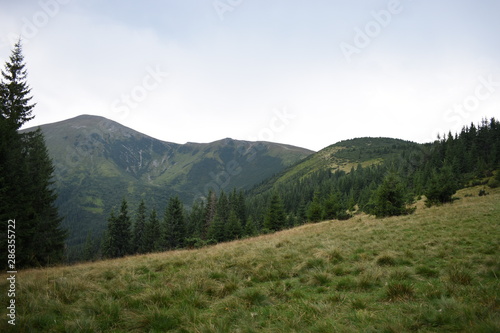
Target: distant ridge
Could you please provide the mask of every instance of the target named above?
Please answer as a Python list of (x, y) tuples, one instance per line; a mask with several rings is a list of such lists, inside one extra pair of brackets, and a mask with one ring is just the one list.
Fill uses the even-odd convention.
[[(309, 149), (268, 142), (251, 142), (226, 138), (209, 143), (192, 143), (180, 144), (158, 140), (103, 117), (90, 115), (81, 115), (70, 119), (39, 126), (43, 131), (48, 149), (55, 167), (55, 186), (59, 197), (57, 202), (61, 214), (64, 218), (63, 226), (69, 229), (70, 233), (68, 244), (73, 251), (77, 251), (84, 242), (87, 234), (98, 235), (104, 230), (109, 212), (125, 197), (133, 208), (143, 198), (151, 208), (155, 207), (161, 213), (169, 197), (177, 195), (188, 206), (211, 190), (220, 191), (230, 191), (234, 188), (249, 189), (313, 153)], [(23, 131), (33, 131), (35, 127)]]

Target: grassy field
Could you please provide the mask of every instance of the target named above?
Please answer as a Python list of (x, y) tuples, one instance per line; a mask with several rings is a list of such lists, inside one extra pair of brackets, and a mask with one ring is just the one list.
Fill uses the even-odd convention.
[[(330, 221), (308, 225), (270, 235), (223, 244), (204, 249), (169, 252), (72, 266), (22, 271), (17, 274), (16, 297), (16, 332), (96, 332), (105, 331), (128, 332), (441, 332), (500, 332), (500, 190), (489, 190), (490, 196), (478, 197), (478, 188), (460, 191), (456, 203), (427, 209), (420, 201), (415, 215), (382, 219), (361, 215), (347, 221)], [(0, 284), (2, 309), (6, 313), (8, 285), (4, 276)], [(0, 331), (5, 332), (10, 328), (4, 313), (0, 326)]]

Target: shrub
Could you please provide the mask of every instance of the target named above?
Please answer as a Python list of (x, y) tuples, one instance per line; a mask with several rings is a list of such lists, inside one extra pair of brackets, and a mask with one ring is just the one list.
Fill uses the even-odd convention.
[(337, 284), (336, 289), (340, 291), (346, 291), (356, 289), (357, 285), (356, 281), (353, 279), (349, 277), (344, 277), (339, 280)]
[(410, 284), (403, 282), (392, 282), (387, 285), (386, 294), (388, 298), (392, 301), (405, 300), (413, 298), (414, 294), (414, 287)]
[(417, 266), (415, 270), (417, 274), (418, 274), (425, 277), (430, 278), (438, 277), (439, 276), (439, 272), (438, 271), (427, 266), (421, 265), (423, 266)]
[(396, 261), (392, 256), (388, 255), (381, 255), (377, 260), (377, 264), (380, 266), (392, 266), (396, 265)]
[(495, 188), (500, 187), (500, 171), (499, 169), (496, 173), (494, 178), (491, 178), (489, 182), (488, 181), (488, 186), (491, 188)]
[(448, 277), (451, 282), (456, 284), (465, 285), (470, 285), (472, 281), (472, 274), (466, 269), (462, 267), (456, 266), (452, 266), (448, 271)]
[(489, 193), (484, 190), (484, 189), (480, 189), (482, 190), (479, 190), (479, 194), (477, 195), (481, 196), (485, 196), (489, 194)]

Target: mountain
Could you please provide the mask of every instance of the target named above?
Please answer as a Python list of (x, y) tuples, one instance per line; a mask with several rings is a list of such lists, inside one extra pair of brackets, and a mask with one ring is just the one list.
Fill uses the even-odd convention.
[[(169, 196), (178, 195), (185, 204), (189, 205), (212, 190), (248, 189), (313, 153), (309, 150), (277, 143), (239, 141), (228, 138), (210, 143), (193, 143), (179, 144), (161, 141), (138, 132), (103, 117), (84, 115), (55, 123), (40, 126), (44, 134), (47, 146), (55, 167), (55, 184), (59, 197), (57, 202), (60, 213), (64, 218), (63, 225), (71, 231), (67, 244), (71, 246), (83, 243), (88, 233), (99, 235), (105, 227), (107, 217), (112, 208), (117, 206), (122, 198), (126, 198), (134, 210), (140, 199), (144, 199), (150, 208), (157, 208), (161, 215)], [(23, 130), (30, 131), (35, 128)]]
[(413, 142), (390, 138), (379, 138), (365, 137), (341, 141), (325, 148), (299, 161), (295, 164), (287, 168), (280, 173), (262, 183), (251, 191), (257, 193), (267, 192), (278, 185), (289, 185), (315, 173), (327, 170), (333, 172), (337, 170), (348, 172), (360, 165), (364, 167), (376, 164), (380, 164), (384, 161), (399, 157), (401, 153), (417, 149), (422, 145)]

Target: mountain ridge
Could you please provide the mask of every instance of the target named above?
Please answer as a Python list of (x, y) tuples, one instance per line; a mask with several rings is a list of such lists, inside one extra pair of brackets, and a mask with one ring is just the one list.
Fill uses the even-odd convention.
[(229, 191), (234, 188), (249, 189), (313, 152), (308, 149), (269, 142), (252, 142), (225, 138), (209, 143), (189, 143), (181, 144), (159, 140), (101, 116), (81, 115), (70, 119), (25, 129), (20, 132), (32, 131), (39, 127), (44, 134), (47, 147), (55, 168), (54, 177), (56, 191), (58, 195), (57, 203), (60, 213), (64, 218), (62, 226), (70, 230), (68, 245), (82, 245), (87, 234), (98, 236), (105, 228), (108, 213), (125, 197), (134, 208), (140, 200), (145, 200), (151, 208), (155, 207), (161, 213), (170, 196), (178, 196), (188, 207), (196, 200), (205, 196), (211, 190), (218, 192), (222, 190)]

